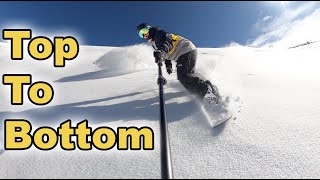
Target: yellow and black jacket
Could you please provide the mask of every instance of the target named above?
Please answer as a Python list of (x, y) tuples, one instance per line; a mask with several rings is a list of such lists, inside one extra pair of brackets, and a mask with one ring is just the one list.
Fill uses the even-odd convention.
[(181, 36), (165, 32), (165, 31), (155, 27), (152, 27), (149, 31), (149, 37), (150, 37), (149, 41), (155, 50), (159, 50), (165, 53), (166, 55), (166, 59), (168, 60), (172, 60), (177, 61), (180, 56), (189, 52), (195, 49), (196, 49), (195, 45), (189, 40)]

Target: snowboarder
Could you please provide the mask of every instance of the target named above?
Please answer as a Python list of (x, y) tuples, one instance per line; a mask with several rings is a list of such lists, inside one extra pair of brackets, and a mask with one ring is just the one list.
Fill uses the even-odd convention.
[(165, 62), (167, 72), (169, 75), (173, 72), (171, 59), (176, 62), (177, 74), (177, 78), (188, 91), (196, 96), (201, 99), (205, 99), (212, 103), (218, 103), (220, 100), (220, 98), (217, 87), (212, 84), (209, 80), (205, 80), (201, 75), (195, 72), (195, 68), (197, 57), (197, 49), (193, 43), (189, 40), (181, 36), (166, 32), (158, 27), (153, 27), (146, 23), (142, 23), (137, 26), (137, 32), (140, 38), (145, 39), (152, 45), (155, 51), (154, 50), (155, 63)]

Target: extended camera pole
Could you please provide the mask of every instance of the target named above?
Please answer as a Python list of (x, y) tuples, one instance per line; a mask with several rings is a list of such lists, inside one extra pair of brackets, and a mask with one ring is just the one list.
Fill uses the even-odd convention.
[(160, 139), (161, 167), (161, 173), (162, 179), (173, 179), (172, 166), (170, 150), (169, 134), (168, 133), (167, 123), (165, 107), (164, 98), (163, 85), (167, 84), (166, 83), (166, 79), (162, 76), (162, 71), (161, 67), (163, 62), (159, 62), (158, 65), (158, 82), (157, 82), (159, 86), (160, 108)]

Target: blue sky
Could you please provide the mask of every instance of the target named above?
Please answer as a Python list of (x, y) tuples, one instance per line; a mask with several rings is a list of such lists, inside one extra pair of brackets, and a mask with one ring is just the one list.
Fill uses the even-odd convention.
[[(235, 1), (227, 2), (212, 2), (208, 1), (202, 2), (164, 2), (158, 1), (142, 2), (89, 2), (80, 1), (64, 2), (0, 2), (0, 28), (2, 29), (11, 24), (27, 24), (47, 32), (61, 31), (61, 29), (67, 29), (76, 32), (80, 35), (83, 41), (87, 45), (118, 46), (124, 46), (144, 42), (137, 35), (135, 30), (137, 25), (142, 22), (147, 22), (153, 25), (158, 26), (167, 31), (181, 35), (193, 41), (199, 47), (219, 47), (224, 46), (233, 41), (242, 44), (247, 44), (252, 42), (261, 35), (274, 30), (265, 28), (276, 22), (278, 17), (282, 16), (284, 11), (297, 9), (303, 5), (303, 2), (280, 3), (278, 2), (239, 2)], [(302, 18), (314, 11), (306, 11), (309, 13), (300, 13), (294, 18), (288, 20), (293, 21), (298, 18)], [(310, 10), (315, 10), (318, 6), (316, 3)]]

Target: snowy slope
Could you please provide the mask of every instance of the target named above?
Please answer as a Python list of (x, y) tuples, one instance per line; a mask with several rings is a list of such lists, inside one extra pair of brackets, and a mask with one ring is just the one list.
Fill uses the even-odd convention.
[[(320, 93), (319, 48), (287, 49), (263, 49), (235, 46), (226, 48), (200, 48), (196, 70), (217, 85), (226, 102), (234, 113), (234, 118), (218, 128), (212, 129), (196, 101), (177, 81), (175, 73), (171, 75), (164, 74), (168, 81), (165, 91), (174, 173), (175, 178), (320, 178), (320, 132)], [(0, 58), (1, 74), (10, 73), (32, 73), (34, 82), (41, 80), (49, 82), (55, 88), (55, 96), (53, 101), (45, 107), (40, 107), (30, 104), (26, 98), (24, 106), (10, 106), (10, 89), (6, 85), (0, 88), (1, 99), (0, 104), (0, 121), (9, 118), (25, 118), (31, 121), (34, 126), (47, 125), (55, 127), (70, 117), (74, 124), (85, 119), (89, 119), (89, 125), (93, 127), (106, 126), (115, 128), (121, 126), (149, 126), (155, 130), (155, 151), (119, 151), (115, 149), (107, 151), (64, 151), (58, 148), (46, 152), (33, 149), (25, 151), (0, 151), (0, 178), (160, 178), (158, 104), (157, 68), (152, 57), (152, 50), (144, 44), (119, 48), (111, 47), (98, 47), (82, 46), (77, 60), (67, 62), (65, 69), (56, 69), (52, 67), (52, 61), (35, 61), (30, 59), (17, 62), (9, 61), (10, 50), (0, 47)], [(3, 137), (2, 124), (0, 137)]]

